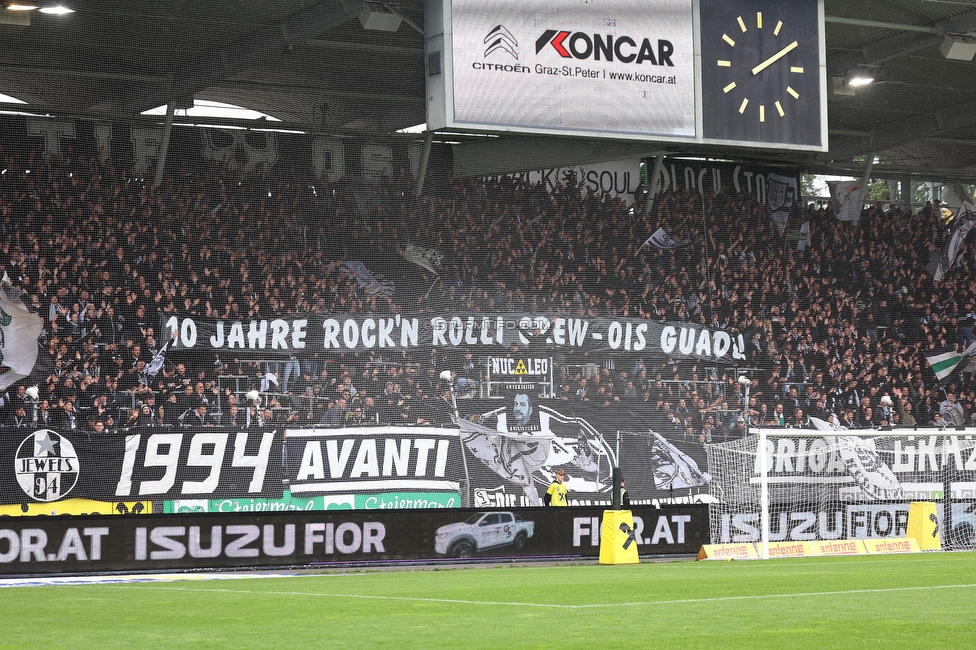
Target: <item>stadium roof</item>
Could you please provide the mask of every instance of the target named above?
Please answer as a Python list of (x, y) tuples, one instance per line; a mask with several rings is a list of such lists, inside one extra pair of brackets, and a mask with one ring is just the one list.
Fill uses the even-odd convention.
[[(28, 103), (0, 106), (14, 110), (106, 120), (160, 120), (141, 113), (168, 103), (186, 107), (195, 99), (222, 102), (255, 110), (281, 120), (275, 127), (336, 135), (387, 135), (425, 122), (423, 0), (384, 3), (404, 19), (397, 32), (366, 31), (359, 21), (363, 0), (310, 0), (274, 1), (237, 0), (118, 2), (99, 0), (62, 0), (74, 13), (58, 15), (0, 9), (0, 92)], [(731, 156), (796, 163), (812, 171), (861, 174), (865, 154), (883, 157), (874, 175), (912, 173), (931, 178), (971, 181), (976, 178), (976, 62), (945, 59), (939, 49), (948, 35), (976, 32), (976, 0), (825, 0), (828, 75), (841, 77), (856, 64), (873, 68), (877, 81), (852, 95), (830, 95), (828, 110), (830, 151), (824, 154), (742, 151), (679, 148), (684, 153)], [(564, 162), (586, 162), (628, 154), (679, 151), (675, 145), (620, 143), (560, 143), (551, 138), (543, 145), (518, 142), (518, 167), (550, 165), (553, 156)], [(476, 150), (486, 143), (452, 135), (449, 139)], [(494, 138), (494, 149), (514, 146), (509, 138)], [(242, 125), (242, 120), (227, 118), (206, 122)], [(177, 123), (202, 120), (178, 115)]]

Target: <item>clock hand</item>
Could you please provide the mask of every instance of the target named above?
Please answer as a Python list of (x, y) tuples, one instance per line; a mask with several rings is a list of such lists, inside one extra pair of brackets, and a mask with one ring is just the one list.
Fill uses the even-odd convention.
[(797, 47), (798, 47), (798, 42), (794, 40), (794, 41), (775, 54), (770, 57), (750, 70), (754, 76), (770, 65), (778, 60)]

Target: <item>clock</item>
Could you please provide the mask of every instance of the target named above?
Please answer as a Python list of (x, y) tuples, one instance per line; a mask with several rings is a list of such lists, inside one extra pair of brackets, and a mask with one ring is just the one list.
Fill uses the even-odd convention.
[(775, 145), (797, 145), (805, 147), (825, 148), (823, 131), (821, 43), (822, 9), (817, 0), (701, 0), (700, 40), (702, 91), (702, 134), (705, 139), (745, 141)]

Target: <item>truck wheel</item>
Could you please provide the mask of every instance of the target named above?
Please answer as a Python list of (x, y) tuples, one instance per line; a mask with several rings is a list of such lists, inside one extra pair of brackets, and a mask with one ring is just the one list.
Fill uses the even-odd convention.
[(523, 532), (521, 532), (516, 535), (513, 542), (514, 549), (520, 550), (524, 548), (527, 540), (527, 535)]
[(473, 557), (474, 553), (474, 549), (471, 543), (467, 541), (459, 541), (453, 546), (451, 556), (465, 559)]

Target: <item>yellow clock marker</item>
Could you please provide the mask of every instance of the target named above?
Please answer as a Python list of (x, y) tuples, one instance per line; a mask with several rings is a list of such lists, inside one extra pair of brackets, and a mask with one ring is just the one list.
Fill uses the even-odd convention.
[(737, 20), (737, 21), (739, 25), (742, 32), (746, 32), (747, 30), (746, 26), (742, 17), (738, 15)]
[(731, 82), (731, 83), (724, 87), (723, 90), (726, 94), (736, 87), (736, 83), (735, 82)]
[(765, 107), (764, 105), (760, 105), (759, 110), (759, 121), (764, 123), (765, 119)]
[(757, 27), (758, 29), (762, 29), (763, 25), (762, 14), (762, 12), (757, 12)]
[(774, 30), (774, 35), (778, 36), (781, 29), (783, 25), (783, 21), (778, 21), (778, 22)]
[(731, 61), (727, 60), (718, 60), (716, 64), (720, 67), (731, 67)]
[(792, 73), (796, 73), (801, 74), (805, 71), (803, 67), (796, 66), (792, 66), (790, 69), (791, 74)]
[(739, 108), (739, 114), (743, 114), (749, 102), (748, 98), (744, 98)]
[(784, 109), (783, 109), (781, 104), (780, 101), (776, 101), (775, 106), (777, 110), (780, 117), (784, 117), (785, 115)]
[(792, 87), (788, 86), (786, 90), (794, 99), (798, 99), (799, 98), (799, 94)]
[(726, 34), (723, 34), (723, 40), (733, 47), (735, 46), (735, 41)]

